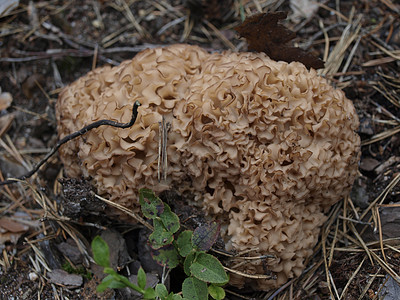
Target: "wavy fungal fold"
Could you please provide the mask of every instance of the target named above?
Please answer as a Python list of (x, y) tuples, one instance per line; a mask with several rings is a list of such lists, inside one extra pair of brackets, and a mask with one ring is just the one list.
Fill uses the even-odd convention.
[[(321, 226), (326, 218), (324, 213), (334, 204), (348, 194), (356, 175), (360, 152), (360, 138), (356, 133), (359, 123), (353, 104), (341, 91), (334, 88), (313, 69), (309, 70), (302, 64), (273, 61), (263, 53), (209, 53), (199, 47), (181, 44), (162, 48), (148, 49), (116, 67), (107, 66), (93, 70), (64, 89), (59, 97), (56, 108), (59, 137), (63, 137), (95, 121), (106, 119), (122, 122), (129, 122), (133, 103), (138, 100), (141, 104), (136, 122), (131, 128), (123, 129), (103, 126), (93, 130), (63, 146), (59, 151), (67, 174), (72, 177), (90, 177), (99, 194), (135, 211), (139, 211), (138, 190), (143, 187), (150, 188), (158, 193), (173, 187), (181, 192), (190, 192), (194, 197), (194, 203), (213, 219), (221, 221), (227, 250), (239, 252), (250, 250), (252, 256), (269, 254), (275, 257), (256, 260), (233, 260), (231, 267), (248, 274), (274, 274), (274, 279), (248, 279), (231, 273), (231, 283), (239, 287), (251, 285), (254, 289), (267, 290), (280, 286), (289, 279), (300, 275), (317, 242)], [(165, 148), (167, 156), (166, 180), (158, 181), (160, 126), (163, 116), (169, 127)], [(115, 216), (120, 212), (111, 211)]]

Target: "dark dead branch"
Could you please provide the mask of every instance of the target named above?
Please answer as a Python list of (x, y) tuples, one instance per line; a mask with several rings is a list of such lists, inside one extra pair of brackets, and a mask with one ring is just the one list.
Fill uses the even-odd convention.
[(127, 123), (121, 123), (109, 120), (100, 120), (90, 124), (75, 132), (62, 138), (43, 159), (30, 171), (22, 176), (15, 178), (11, 178), (0, 182), (0, 186), (15, 183), (29, 178), (35, 174), (40, 168), (42, 166), (46, 163), (51, 156), (53, 156), (62, 145), (75, 138), (81, 136), (91, 130), (99, 127), (105, 125), (120, 128), (128, 128), (132, 126), (135, 122), (137, 117), (138, 111), (138, 107), (140, 106), (140, 102), (136, 101), (133, 106), (131, 120)]

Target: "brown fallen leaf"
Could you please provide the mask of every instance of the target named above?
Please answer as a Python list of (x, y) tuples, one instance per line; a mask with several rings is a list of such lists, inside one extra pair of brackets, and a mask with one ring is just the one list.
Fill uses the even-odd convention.
[(362, 159), (360, 163), (360, 169), (366, 171), (370, 171), (374, 170), (378, 165), (379, 167), (380, 162), (377, 160), (369, 157), (365, 157), (367, 158)]
[(324, 62), (313, 55), (302, 49), (291, 46), (288, 42), (295, 38), (296, 34), (277, 22), (284, 19), (288, 16), (286, 12), (274, 12), (272, 13), (263, 13), (254, 15), (249, 17), (240, 25), (235, 28), (238, 33), (247, 40), (249, 50), (266, 53), (270, 58), (278, 61), (280, 60), (288, 62), (297, 61), (303, 63), (308, 68), (320, 69), (324, 67)]
[(14, 233), (19, 232), (24, 232), (28, 230), (29, 228), (29, 226), (22, 224), (7, 217), (1, 217), (0, 220), (0, 227)]
[(15, 245), (18, 241), (21, 236), (28, 230), (29, 230), (29, 226), (22, 224), (7, 217), (2, 216), (4, 217), (0, 217), (0, 250), (4, 248), (7, 242), (8, 242)]
[(8, 231), (4, 231), (3, 233), (3, 229), (0, 228), (0, 250), (4, 249), (6, 243), (10, 243), (14, 245), (16, 245), (19, 239), (22, 235), (24, 232), (13, 233)]

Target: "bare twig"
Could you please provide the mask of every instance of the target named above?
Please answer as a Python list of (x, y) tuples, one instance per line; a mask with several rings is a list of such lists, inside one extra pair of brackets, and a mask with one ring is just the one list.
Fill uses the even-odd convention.
[(30, 171), (22, 176), (15, 178), (5, 180), (0, 182), (0, 186), (18, 182), (18, 180), (24, 180), (31, 177), (33, 175), (39, 170), (41, 166), (45, 164), (50, 157), (55, 154), (62, 145), (75, 138), (81, 136), (92, 129), (97, 128), (103, 125), (113, 126), (111, 127), (126, 128), (131, 127), (135, 122), (137, 117), (138, 109), (140, 105), (139, 101), (136, 101), (133, 106), (132, 112), (132, 116), (130, 122), (126, 123), (119, 123), (114, 121), (108, 120), (100, 120), (90, 124), (75, 132), (62, 138), (43, 159)]

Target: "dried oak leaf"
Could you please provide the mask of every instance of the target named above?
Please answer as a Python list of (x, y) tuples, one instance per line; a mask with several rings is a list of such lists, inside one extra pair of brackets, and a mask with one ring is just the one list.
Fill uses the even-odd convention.
[(247, 40), (249, 50), (260, 52), (264, 52), (272, 59), (278, 61), (280, 60), (288, 62), (297, 61), (303, 63), (308, 68), (320, 69), (324, 67), (324, 62), (318, 58), (304, 50), (303, 49), (294, 47), (288, 44), (288, 42), (295, 38), (296, 34), (277, 22), (284, 19), (287, 17), (287, 12), (274, 12), (272, 13), (265, 13), (257, 14), (247, 18), (243, 23), (235, 28), (238, 33)]

